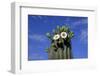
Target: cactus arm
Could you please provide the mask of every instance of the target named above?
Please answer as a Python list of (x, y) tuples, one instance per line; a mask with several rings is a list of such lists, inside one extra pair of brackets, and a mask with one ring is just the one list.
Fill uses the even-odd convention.
[(67, 59), (67, 46), (64, 46), (64, 50), (63, 53), (64, 59)]

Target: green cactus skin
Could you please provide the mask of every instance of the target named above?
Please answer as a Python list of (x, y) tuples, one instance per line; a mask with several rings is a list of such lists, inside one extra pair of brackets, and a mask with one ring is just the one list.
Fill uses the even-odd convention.
[[(71, 49), (72, 51), (71, 46), (71, 40), (74, 35), (75, 34), (71, 31), (70, 30), (68, 27), (64, 26), (61, 27), (57, 26), (57, 27), (54, 31), (53, 29), (53, 34), (47, 33), (47, 37), (50, 39), (51, 43), (50, 47), (47, 49), (48, 55), (48, 59), (72, 59), (72, 54)], [(53, 36), (57, 34), (60, 34), (62, 32), (66, 32), (68, 35), (65, 39), (61, 38), (58, 39), (60, 40), (53, 40)]]

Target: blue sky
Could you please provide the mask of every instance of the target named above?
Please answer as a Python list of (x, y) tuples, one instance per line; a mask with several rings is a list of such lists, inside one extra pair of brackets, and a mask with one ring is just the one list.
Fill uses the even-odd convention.
[(75, 32), (74, 33), (74, 36), (71, 41), (72, 45), (72, 52), (73, 56), (75, 59), (78, 58), (87, 58), (88, 56), (88, 18), (86, 17), (70, 16), (53, 16), (37, 15), (28, 15), (28, 60), (47, 60), (48, 58), (48, 53), (44, 50), (50, 46), (50, 42), (46, 36), (47, 31), (48, 32), (52, 33), (52, 30), (56, 28), (57, 25), (61, 26), (66, 25), (70, 27), (71, 31)]

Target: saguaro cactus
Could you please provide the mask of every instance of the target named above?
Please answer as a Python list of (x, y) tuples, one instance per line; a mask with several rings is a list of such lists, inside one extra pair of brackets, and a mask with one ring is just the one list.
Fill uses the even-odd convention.
[(50, 39), (51, 43), (50, 47), (47, 49), (49, 59), (71, 59), (72, 58), (71, 47), (71, 40), (74, 34), (73, 33), (67, 26), (63, 26), (61, 27), (57, 26), (55, 30), (53, 30), (53, 33), (48, 33), (46, 34), (49, 39)]

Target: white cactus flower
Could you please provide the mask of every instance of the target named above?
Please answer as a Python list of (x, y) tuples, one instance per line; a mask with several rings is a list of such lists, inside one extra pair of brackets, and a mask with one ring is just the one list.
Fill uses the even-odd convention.
[(53, 36), (53, 40), (57, 40), (61, 37), (59, 36), (61, 35), (57, 34)]
[(62, 32), (61, 34), (61, 38), (65, 38), (64, 39), (69, 35), (65, 32)]

